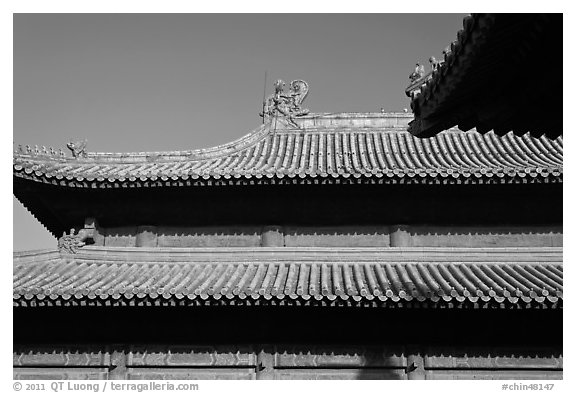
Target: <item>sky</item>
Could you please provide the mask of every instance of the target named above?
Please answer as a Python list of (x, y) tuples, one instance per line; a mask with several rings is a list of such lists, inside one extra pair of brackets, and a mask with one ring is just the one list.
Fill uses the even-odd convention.
[[(267, 94), (271, 94), (272, 84), (276, 79), (291, 80), (302, 79), (308, 82), (311, 91), (303, 105), (312, 112), (363, 112), (400, 111), (410, 106), (404, 90), (416, 62), (426, 63), (430, 56), (441, 58), (442, 50), (455, 39), (465, 14), (13, 14), (13, 141), (15, 145), (34, 145), (66, 149), (69, 140), (88, 140), (87, 151), (117, 152), (184, 150), (214, 146), (237, 139), (259, 126), (265, 79), (267, 74)], [(13, 197), (13, 251), (55, 248), (57, 240)]]

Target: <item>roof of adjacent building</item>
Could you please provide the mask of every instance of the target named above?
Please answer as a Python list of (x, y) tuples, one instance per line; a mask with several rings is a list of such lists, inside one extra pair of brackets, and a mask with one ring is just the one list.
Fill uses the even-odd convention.
[(406, 129), (412, 117), (409, 113), (342, 113), (337, 114), (311, 114), (295, 119), (299, 127), (294, 127), (281, 118), (273, 119), (245, 136), (231, 143), (207, 149), (165, 152), (133, 153), (88, 153), (84, 156), (70, 157), (40, 151), (36, 149), (17, 149), (13, 161), (13, 174), (15, 178), (63, 187), (108, 188), (126, 187), (145, 184), (183, 186), (209, 183), (217, 181), (221, 184), (241, 184), (249, 179), (272, 183), (303, 181), (316, 178), (326, 183), (348, 181), (420, 183), (433, 182), (496, 182), (557, 181), (562, 179), (562, 137), (555, 138), (506, 135), (499, 137), (493, 133), (481, 134), (475, 131), (463, 132), (456, 130), (449, 130), (428, 139), (415, 138)]
[(534, 136), (546, 135), (553, 138), (562, 134), (563, 81), (562, 56), (562, 14), (474, 14), (463, 19), (463, 29), (458, 32), (457, 38), (444, 52), (444, 58), (436, 70), (429, 73), (409, 85), (405, 92), (412, 98), (411, 105), (415, 118), (410, 127), (410, 132), (421, 137), (429, 137), (457, 125), (462, 131), (474, 128), (482, 133), (492, 130), (499, 136), (511, 131), (518, 135), (529, 132)]
[(200, 249), (110, 248), (88, 246), (73, 254), (62, 254), (56, 251), (23, 252), (14, 254), (13, 301), (15, 306), (90, 305), (209, 305), (213, 304), (248, 305), (281, 305), (288, 304), (311, 305), (343, 305), (430, 307), (555, 307), (562, 306), (562, 248), (469, 249), (413, 248), (394, 249), (292, 248)]

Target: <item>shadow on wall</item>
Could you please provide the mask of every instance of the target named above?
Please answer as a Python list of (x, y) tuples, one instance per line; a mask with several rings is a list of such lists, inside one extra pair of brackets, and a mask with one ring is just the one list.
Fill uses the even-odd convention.
[(318, 346), (277, 346), (270, 349), (274, 356), (274, 379), (336, 379), (393, 380), (407, 379), (406, 367), (407, 363), (404, 347), (400, 346), (366, 345), (345, 346), (341, 344), (327, 345)]

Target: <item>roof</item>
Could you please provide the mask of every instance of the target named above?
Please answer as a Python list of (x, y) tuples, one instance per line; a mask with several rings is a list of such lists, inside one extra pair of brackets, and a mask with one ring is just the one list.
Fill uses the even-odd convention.
[(463, 19), (463, 29), (458, 32), (457, 38), (444, 52), (444, 60), (436, 69), (408, 86), (406, 93), (412, 98), (411, 105), (415, 118), (410, 127), (410, 132), (421, 137), (429, 137), (457, 125), (462, 131), (474, 128), (482, 133), (492, 130), (500, 136), (512, 130), (517, 136), (529, 132), (534, 136), (546, 135), (552, 139), (562, 134), (563, 79), (562, 14), (474, 14)]
[(171, 187), (216, 184), (290, 183), (299, 181), (393, 183), (484, 182), (535, 182), (561, 181), (563, 144), (562, 137), (553, 140), (546, 137), (535, 138), (528, 135), (520, 137), (509, 134), (499, 137), (491, 133), (483, 135), (475, 131), (463, 132), (456, 130), (450, 130), (428, 139), (415, 138), (406, 129), (412, 115), (400, 113), (342, 113), (338, 114), (310, 114), (296, 119), (297, 128), (280, 118), (272, 119), (237, 141), (208, 149), (166, 152), (132, 153), (88, 153), (84, 156), (69, 157), (32, 150), (17, 149), (13, 161), (13, 174), (16, 179), (64, 187), (87, 188), (110, 188), (166, 185)]
[(15, 306), (45, 306), (58, 305), (83, 306), (120, 305), (124, 306), (147, 305), (277, 305), (296, 304), (301, 305), (403, 307), (562, 307), (562, 287), (563, 273), (561, 248), (462, 249), (414, 248), (393, 249), (295, 248), (200, 249), (110, 248), (87, 246), (75, 254), (61, 254), (56, 251), (14, 253), (13, 300)]

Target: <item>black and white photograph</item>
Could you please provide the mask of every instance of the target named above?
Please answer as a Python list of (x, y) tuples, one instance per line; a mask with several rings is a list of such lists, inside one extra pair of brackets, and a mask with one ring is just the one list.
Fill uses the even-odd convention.
[[(12, 378), (6, 391), (133, 391), (144, 386), (146, 390), (217, 391), (207, 380), (301, 380), (375, 381), (367, 390), (385, 391), (388, 380), (476, 381), (488, 391), (563, 391), (563, 13), (328, 13), (270, 13), (264, 8), (261, 13), (13, 13), (13, 219)], [(332, 391), (322, 385), (302, 385), (303, 389)], [(253, 382), (237, 389), (264, 388)], [(430, 381), (417, 389), (436, 390)]]

